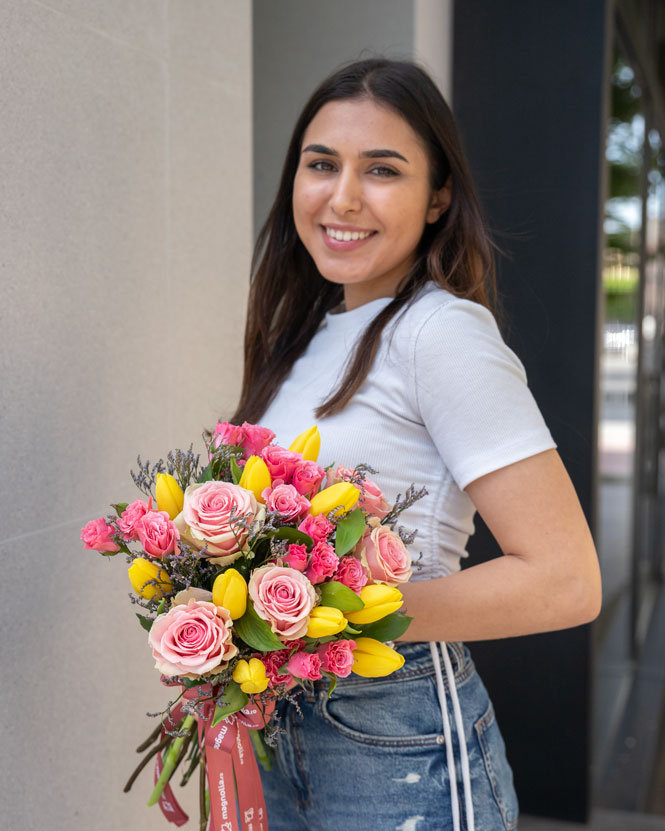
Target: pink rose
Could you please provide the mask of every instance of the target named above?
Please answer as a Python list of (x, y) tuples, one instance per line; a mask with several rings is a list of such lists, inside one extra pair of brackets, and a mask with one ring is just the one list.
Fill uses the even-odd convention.
[(302, 454), (290, 451), (277, 445), (270, 445), (262, 449), (260, 455), (267, 465), (272, 481), (280, 479), (285, 483), (291, 483), (292, 476), (297, 463), (302, 460)]
[(315, 544), (310, 553), (310, 561), (305, 573), (306, 575), (313, 584), (317, 584), (334, 575), (339, 565), (339, 559), (332, 546), (324, 542), (320, 542)]
[(115, 532), (113, 526), (109, 525), (103, 517), (89, 521), (81, 530), (81, 538), (84, 543), (84, 548), (95, 550), (100, 553), (114, 553), (120, 550), (119, 546), (113, 541), (112, 537)]
[(288, 546), (286, 556), (282, 558), (284, 563), (301, 572), (304, 572), (307, 565), (308, 554), (306, 545), (293, 543)]
[(135, 528), (137, 521), (143, 517), (147, 513), (152, 510), (152, 496), (147, 503), (139, 498), (127, 506), (116, 523), (126, 541), (138, 540), (138, 536)]
[(258, 503), (253, 493), (232, 483), (216, 481), (209, 481), (204, 483), (196, 483), (188, 486), (185, 492), (183, 509), (174, 522), (182, 537), (200, 550), (207, 544), (205, 555), (211, 562), (223, 565), (229, 564), (240, 556), (250, 532), (249, 526), (252, 522), (264, 519), (266, 508)]
[(270, 487), (263, 490), (262, 496), (265, 500), (266, 511), (278, 511), (283, 520), (289, 521), (298, 520), (308, 512), (311, 504), (307, 498), (297, 491), (293, 485), (289, 484), (280, 484), (275, 487)]
[(292, 485), (303, 495), (308, 496), (313, 493), (317, 493), (325, 475), (325, 471), (314, 461), (304, 459), (296, 463), (292, 476)]
[(351, 672), (354, 660), (353, 652), (356, 648), (356, 641), (341, 639), (343, 640), (332, 641), (318, 648), (317, 653), (321, 660), (322, 667), (324, 670), (332, 673), (339, 677), (347, 677)]
[(232, 621), (227, 610), (210, 602), (190, 599), (187, 604), (174, 605), (169, 611), (157, 617), (149, 632), (149, 642), (156, 660), (155, 667), (166, 676), (180, 676), (195, 677), (223, 669), (228, 665), (229, 660), (238, 653), (238, 649), (232, 642)]
[(298, 529), (312, 538), (315, 543), (327, 541), (328, 536), (335, 530), (335, 525), (329, 521), (324, 514), (318, 514), (317, 516), (307, 515), (302, 522), (298, 525)]
[(400, 537), (386, 526), (377, 523), (370, 532), (365, 534), (358, 544), (363, 562), (368, 568), (370, 576), (373, 582), (381, 582), (394, 586), (398, 583), (408, 581), (412, 573), (411, 557)]
[(135, 530), (138, 539), (147, 554), (156, 558), (161, 558), (172, 553), (178, 553), (177, 542), (180, 536), (179, 531), (169, 517), (168, 513), (164, 511), (150, 511), (138, 519), (135, 524)]
[(245, 433), (242, 427), (228, 422), (217, 422), (213, 431), (213, 446), (216, 448), (222, 444), (242, 446), (245, 437)]
[(292, 675), (297, 678), (313, 680), (317, 680), (323, 678), (320, 672), (321, 664), (321, 658), (316, 653), (296, 652), (289, 660), (287, 664), (287, 668)]
[(338, 567), (335, 575), (335, 579), (350, 588), (357, 593), (368, 583), (368, 572), (364, 565), (354, 555), (346, 555), (340, 558)]
[(251, 575), (248, 586), (248, 590), (257, 614), (269, 623), (273, 632), (286, 641), (301, 637), (305, 634), (309, 623), (310, 613), (317, 600), (316, 593), (312, 585), (305, 575), (295, 569), (271, 565), (257, 568)]
[[(368, 514), (376, 517), (381, 520), (388, 514), (392, 507), (385, 497), (383, 493), (373, 481), (365, 475), (365, 477), (357, 486), (362, 491), (356, 506), (361, 508)], [(353, 481), (353, 470), (340, 465), (333, 471), (332, 469), (327, 472), (327, 486), (340, 481)]]
[(250, 424), (245, 421), (242, 426), (245, 434), (244, 443), (245, 459), (252, 455), (260, 455), (261, 451), (270, 444), (275, 437), (275, 433), (267, 428), (257, 425)]
[(289, 648), (265, 653), (255, 653), (252, 657), (258, 658), (263, 662), (266, 669), (266, 674), (271, 685), (287, 684), (291, 681), (290, 676), (285, 674), (279, 675), (278, 670), (282, 668), (287, 662), (295, 649), (299, 650), (303, 649), (305, 645), (305, 641), (300, 639), (296, 639), (289, 642)]

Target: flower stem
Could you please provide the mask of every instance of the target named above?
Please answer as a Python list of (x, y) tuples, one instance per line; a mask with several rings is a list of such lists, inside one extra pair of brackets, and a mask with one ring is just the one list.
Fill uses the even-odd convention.
[[(176, 737), (165, 755), (163, 769), (155, 786), (148, 802), (148, 807), (157, 803), (179, 760), (180, 751), (187, 735)], [(195, 718), (195, 715), (187, 715), (180, 726), (180, 732), (187, 731), (188, 735)]]
[(255, 752), (257, 759), (265, 771), (270, 771), (272, 767), (272, 764), (268, 750), (260, 730), (253, 729), (249, 729), (250, 736)]

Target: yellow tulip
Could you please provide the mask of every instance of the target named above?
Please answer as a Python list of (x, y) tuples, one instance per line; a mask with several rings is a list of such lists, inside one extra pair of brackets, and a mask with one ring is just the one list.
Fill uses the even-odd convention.
[[(132, 563), (128, 570), (129, 579), (134, 590), (137, 594), (147, 600), (154, 598), (161, 599), (162, 595), (172, 591), (173, 586), (167, 572), (156, 563), (138, 556)], [(159, 583), (150, 583), (151, 580), (157, 580)]]
[(321, 439), (318, 428), (315, 424), (314, 426), (305, 431), (298, 436), (294, 440), (291, 444), (288, 449), (292, 451), (301, 453), (304, 460), (309, 460), (316, 461), (319, 455)]
[(253, 694), (262, 692), (268, 687), (268, 680), (263, 662), (257, 658), (250, 658), (249, 662), (243, 659), (239, 660), (236, 665), (231, 678), (239, 684), (242, 691), (248, 694)]
[(222, 606), (228, 610), (232, 620), (238, 619), (245, 614), (247, 606), (247, 584), (243, 576), (235, 568), (229, 568), (217, 576), (214, 582), (212, 590), (212, 602), (217, 606)]
[(388, 675), (402, 667), (405, 661), (404, 656), (386, 644), (372, 638), (360, 637), (355, 640), (356, 648), (353, 653), (354, 661), (351, 672), (366, 677), (380, 677)]
[(353, 624), (365, 624), (374, 622), (398, 610), (403, 604), (402, 594), (397, 588), (382, 584), (372, 584), (362, 588), (359, 594), (365, 605), (362, 609), (352, 612), (347, 612), (347, 619)]
[(335, 515), (349, 512), (356, 503), (360, 495), (360, 490), (352, 484), (348, 482), (339, 482), (328, 487), (321, 491), (312, 498), (309, 513), (314, 516), (321, 514), (329, 514), (333, 509), (337, 509)]
[(155, 487), (155, 491), (158, 510), (167, 512), (171, 521), (182, 511), (184, 500), (184, 494), (182, 490), (174, 477), (168, 474), (159, 473), (157, 476)]
[(261, 495), (264, 489), (270, 487), (271, 481), (269, 470), (265, 462), (259, 456), (250, 456), (246, 462), (239, 482), (239, 486), (253, 492), (258, 502), (265, 504), (265, 501)]
[(336, 634), (346, 628), (347, 621), (342, 612), (338, 608), (323, 606), (317, 606), (312, 611), (310, 615), (310, 621), (306, 632), (307, 636), (314, 638), (324, 637)]

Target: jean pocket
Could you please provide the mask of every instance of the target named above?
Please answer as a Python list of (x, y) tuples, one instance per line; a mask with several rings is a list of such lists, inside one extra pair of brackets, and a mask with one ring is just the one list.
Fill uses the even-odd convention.
[(364, 744), (387, 748), (435, 746), (443, 744), (444, 738), (441, 732), (441, 718), (434, 679), (429, 675), (387, 683), (373, 684), (370, 678), (366, 684), (353, 684), (346, 687), (341, 680), (330, 698), (324, 693), (320, 695), (318, 704), (321, 717), (330, 727), (351, 740)]
[(491, 700), (484, 714), (474, 724), (488, 777), (490, 782), (493, 795), (502, 817), (505, 831), (515, 831), (517, 827), (519, 808), (517, 797), (514, 787), (512, 771), (506, 756), (505, 745), (495, 714)]

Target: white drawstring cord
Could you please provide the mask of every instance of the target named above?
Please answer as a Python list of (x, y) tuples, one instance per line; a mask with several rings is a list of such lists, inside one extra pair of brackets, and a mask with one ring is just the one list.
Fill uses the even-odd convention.
[[(464, 790), (465, 811), (468, 831), (475, 829), (468, 756), (463, 721), (456, 688), (454, 675), (448, 652), (446, 642), (439, 642), (444, 662), (453, 708), (460, 749)], [(451, 732), (438, 648), (435, 642), (430, 642), (430, 649), (432, 654), (437, 684), (437, 690), (443, 721), (445, 741), (447, 746), (447, 759), (451, 789), (451, 797), (454, 831), (460, 831), (459, 804), (454, 757), (451, 738)]]

